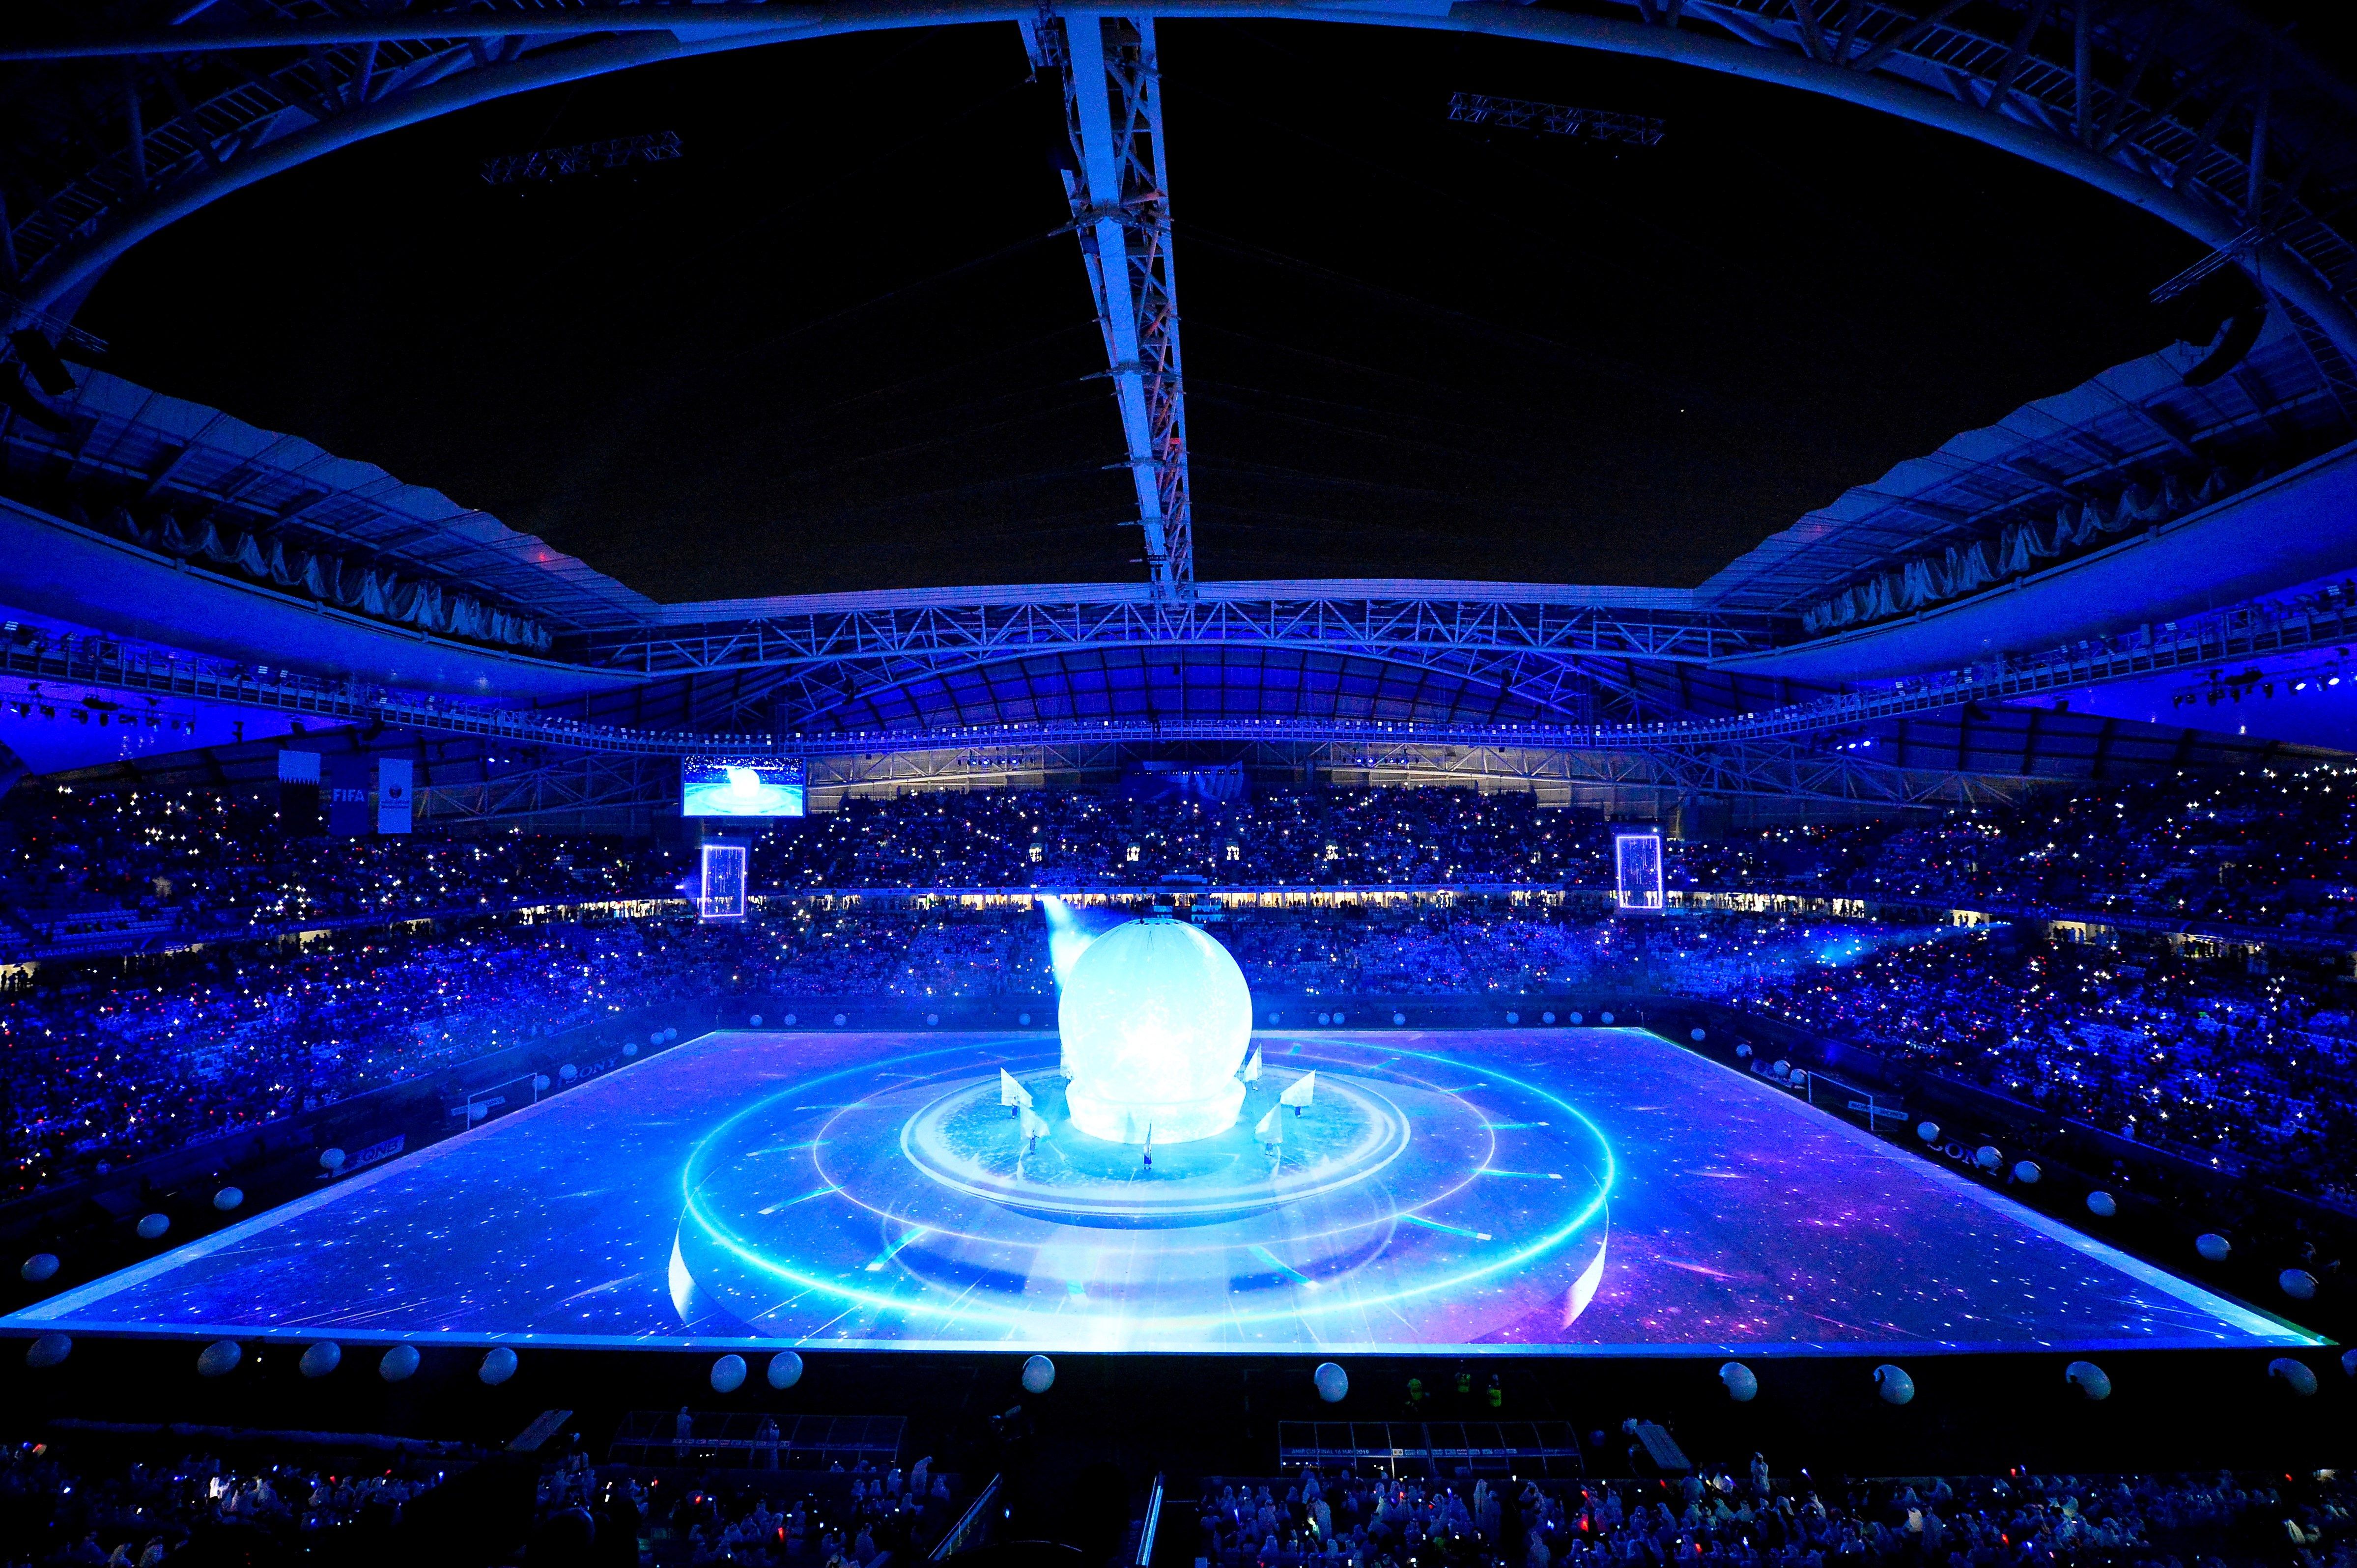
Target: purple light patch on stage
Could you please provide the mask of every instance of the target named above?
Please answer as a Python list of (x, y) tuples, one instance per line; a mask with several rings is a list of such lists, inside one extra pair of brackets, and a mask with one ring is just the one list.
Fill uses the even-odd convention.
[(847, 1348), (1773, 1354), (2315, 1344), (2315, 1337), (2134, 1260), (1775, 1088), (1633, 1029), (1262, 1034), (1266, 1069), (1231, 1134), (1153, 1153), (1084, 1139), (1062, 1122), (1053, 1035), (714, 1034), (2, 1320), (10, 1328), (152, 1334), (603, 1344), (784, 1343)]

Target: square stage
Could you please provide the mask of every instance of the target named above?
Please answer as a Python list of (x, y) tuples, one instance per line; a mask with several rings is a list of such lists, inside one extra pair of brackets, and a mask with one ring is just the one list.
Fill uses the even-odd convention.
[[(1262, 1033), (1266, 1069), (1229, 1133), (1150, 1151), (1089, 1139), (1065, 1122), (1053, 1034), (714, 1033), (1, 1320), (10, 1330), (596, 1346), (806, 1346), (845, 1348), (1756, 1355), (2308, 1345), (2322, 1341), (2115, 1251), (1760, 1081), (1633, 1029)], [(1002, 1092), (1005, 1069), (1049, 1130), (1032, 1139)]]

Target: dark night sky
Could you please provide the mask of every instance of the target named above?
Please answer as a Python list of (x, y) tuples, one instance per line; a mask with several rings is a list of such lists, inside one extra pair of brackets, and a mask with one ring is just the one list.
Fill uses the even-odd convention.
[[(2200, 253), (2190, 241), (2115, 202), (1992, 151), (1842, 105), (1708, 74), (1552, 48), (1357, 27), (1192, 22), (1162, 27), (1200, 573), (1205, 578), (1392, 575), (1684, 585), (1890, 463), (2178, 336), (2144, 295)], [(1013, 27), (832, 39), (668, 66), (508, 102), (366, 144), (226, 199), (145, 244), (108, 275), (81, 314), (124, 374), (448, 491), (662, 599), (965, 583), (1136, 579), (1126, 476), (1075, 242), (1022, 84), (1028, 69)], [(1470, 130), (1444, 117), (1452, 88), (1645, 113), (1669, 121), (1663, 146), (1621, 152)], [(684, 138), (683, 163), (558, 189), (490, 189), (476, 177), (483, 156), (664, 128)]]

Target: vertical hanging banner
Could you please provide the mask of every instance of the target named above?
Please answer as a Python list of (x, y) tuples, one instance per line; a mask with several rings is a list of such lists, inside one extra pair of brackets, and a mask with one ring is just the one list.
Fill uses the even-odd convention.
[(320, 832), (320, 757), (317, 753), (282, 749), (277, 755), (281, 831), (293, 837), (311, 837)]
[(405, 834), (413, 832), (412, 760), (404, 758), (382, 757), (378, 760), (377, 783), (376, 830), (381, 834)]
[(330, 760), (323, 787), (328, 807), (328, 830), (331, 836), (347, 837), (365, 836), (371, 832), (367, 757), (341, 757)]

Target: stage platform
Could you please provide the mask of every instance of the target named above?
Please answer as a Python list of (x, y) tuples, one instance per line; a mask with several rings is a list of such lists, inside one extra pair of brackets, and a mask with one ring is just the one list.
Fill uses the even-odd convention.
[[(1631, 1028), (1264, 1032), (1266, 1071), (1231, 1134), (1153, 1151), (1093, 1142), (1062, 1122), (1053, 1032), (921, 1035), (806, 1031), (716, 1032), (1, 1320), (7, 1330), (470, 1344), (1086, 1351), (1779, 1355), (2314, 1345), (2315, 1337), (2128, 1257), (1762, 1082)], [(1030, 1093), (1052, 1131), (1033, 1144), (999, 1098), (1003, 1069)], [(1277, 1095), (1314, 1069), (1316, 1095), (1297, 1115)]]

